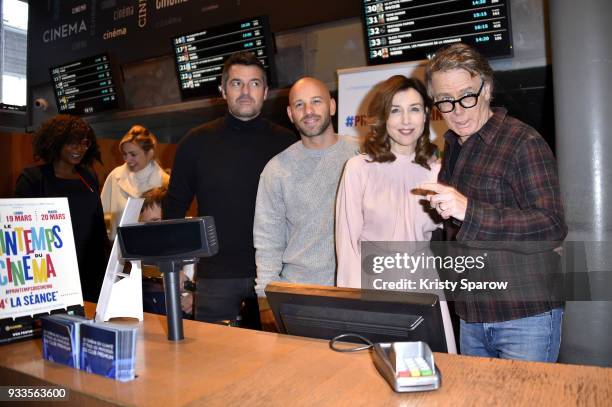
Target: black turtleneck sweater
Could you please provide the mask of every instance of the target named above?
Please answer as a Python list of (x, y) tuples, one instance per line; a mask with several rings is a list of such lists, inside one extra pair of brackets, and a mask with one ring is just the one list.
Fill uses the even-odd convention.
[(232, 278), (255, 277), (256, 273), (254, 248), (252, 235), (256, 195), (260, 174), (268, 161), (296, 141), (296, 135), (288, 130), (260, 117), (244, 122), (227, 113), (227, 115), (192, 129), (180, 142), (177, 149), (164, 209), (164, 218), (169, 219), (183, 218), (195, 194), (198, 206), (198, 216), (214, 216), (219, 243), (219, 252), (216, 256), (201, 259), (198, 268), (198, 278)]

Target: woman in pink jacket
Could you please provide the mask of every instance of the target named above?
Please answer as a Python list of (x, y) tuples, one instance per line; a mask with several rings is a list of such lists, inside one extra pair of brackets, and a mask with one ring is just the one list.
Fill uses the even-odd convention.
[(436, 158), (436, 146), (430, 142), (429, 119), (432, 103), (423, 84), (417, 79), (396, 75), (378, 84), (374, 90), (372, 101), (368, 108), (368, 117), (372, 120), (371, 131), (363, 141), (361, 148), (362, 153), (348, 161), (339, 188), (336, 207), (336, 244), (338, 260), (337, 286), (361, 287), (361, 241), (401, 241), (410, 242), (429, 241), (433, 231), (439, 227), (435, 214), (428, 205), (423, 203), (423, 196), (415, 194), (414, 188), (425, 182), (436, 182), (440, 164)]
[[(389, 289), (381, 286), (379, 282), (398, 280), (404, 276), (418, 283), (419, 279), (434, 279), (438, 277), (435, 267), (420, 269), (414, 274), (407, 270), (396, 269), (378, 274), (366, 271), (362, 275), (361, 258), (361, 242), (402, 242), (395, 244), (377, 244), (367, 255), (393, 254), (396, 249), (417, 257), (430, 255), (429, 242), (433, 231), (440, 227), (441, 220), (416, 188), (423, 183), (437, 181), (440, 163), (436, 156), (436, 146), (430, 142), (429, 121), (432, 103), (423, 84), (417, 79), (396, 75), (377, 85), (371, 103), (368, 108), (368, 117), (372, 120), (371, 131), (362, 143), (361, 154), (352, 158), (347, 162), (339, 188), (336, 206), (336, 245), (338, 265), (337, 276), (337, 285), (342, 287)], [(449, 312), (442, 290), (432, 292), (439, 295), (449, 353), (457, 353)], [(406, 291), (421, 291), (417, 284), (416, 289)]]

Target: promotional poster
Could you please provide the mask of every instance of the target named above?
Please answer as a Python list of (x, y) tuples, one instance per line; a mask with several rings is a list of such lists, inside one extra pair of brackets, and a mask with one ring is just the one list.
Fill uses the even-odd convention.
[(25, 199), (0, 199), (0, 224), (2, 228), (0, 235), (0, 320), (33, 315), (83, 304), (78, 266), (67, 198), (27, 198)]
[[(392, 64), (380, 66), (374, 66), (344, 69), (338, 70), (338, 134), (363, 137), (370, 131), (369, 121), (367, 115), (367, 107), (372, 99), (374, 86), (378, 83), (394, 75), (403, 75), (407, 77), (413, 77), (424, 81), (424, 68), (426, 61), (418, 61)], [(434, 108), (431, 113), (430, 132), (431, 141), (441, 149), (444, 144), (443, 135), (448, 129), (439, 112)]]

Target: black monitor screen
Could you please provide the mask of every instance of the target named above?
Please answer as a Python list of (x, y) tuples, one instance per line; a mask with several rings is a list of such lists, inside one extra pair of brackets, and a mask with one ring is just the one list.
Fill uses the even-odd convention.
[(120, 108), (121, 97), (120, 90), (120, 84), (109, 54), (100, 54), (62, 65), (50, 68), (51, 75), (57, 106), (59, 112), (79, 115), (96, 113)]
[(437, 296), (432, 294), (395, 292), (281, 283), (274, 282), (266, 287), (265, 292), (280, 332), (293, 335), (324, 339), (330, 339), (341, 334), (353, 333), (366, 337), (372, 342), (419, 341), (426, 342), (433, 351), (444, 352), (448, 351), (446, 338), (439, 300)]
[(274, 76), (273, 71), (274, 67), (272, 54), (273, 50), (269, 25), (266, 17), (258, 17), (250, 19), (204, 29), (198, 32), (179, 36), (172, 39), (180, 90), (183, 98), (202, 97), (210, 96), (219, 94), (218, 88), (221, 83), (221, 76), (224, 61), (233, 53), (241, 51), (252, 51), (265, 67), (269, 85), (273, 83)]
[(362, 0), (363, 16), (368, 64), (374, 65), (418, 60), (430, 58), (440, 47), (457, 42), (461, 42), (474, 46), (486, 57), (497, 57), (512, 56), (512, 42), (508, 0), (453, 0), (449, 1), (431, 0)]

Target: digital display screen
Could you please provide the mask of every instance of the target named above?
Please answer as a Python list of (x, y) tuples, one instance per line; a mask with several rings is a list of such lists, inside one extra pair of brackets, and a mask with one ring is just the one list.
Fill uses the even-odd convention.
[(457, 42), (461, 42), (473, 46), (486, 57), (495, 57), (512, 56), (512, 42), (508, 0), (389, 0), (385, 1), (375, 0), (363, 0), (363, 14), (368, 64), (374, 65), (419, 60), (430, 58), (438, 48)]
[(165, 256), (194, 252), (202, 249), (202, 240), (200, 223), (196, 222), (172, 223), (155, 222), (137, 227), (125, 227), (121, 231), (124, 247), (127, 255), (136, 257), (140, 256), (144, 257)]
[(205, 29), (201, 31), (176, 37), (172, 40), (180, 90), (183, 98), (202, 97), (218, 95), (224, 61), (233, 53), (241, 51), (252, 51), (265, 67), (269, 86), (274, 83), (271, 33), (266, 16), (250, 19)]
[(120, 107), (120, 97), (118, 90), (117, 75), (114, 75), (109, 54), (101, 54), (59, 66), (50, 68), (51, 77), (59, 113), (77, 114), (75, 115), (89, 114), (116, 109)]
[(186, 257), (209, 257), (217, 254), (219, 249), (214, 220), (211, 216), (194, 218), (180, 219), (126, 225), (118, 228), (118, 237), (123, 259), (142, 259), (147, 265), (163, 258), (174, 260)]

